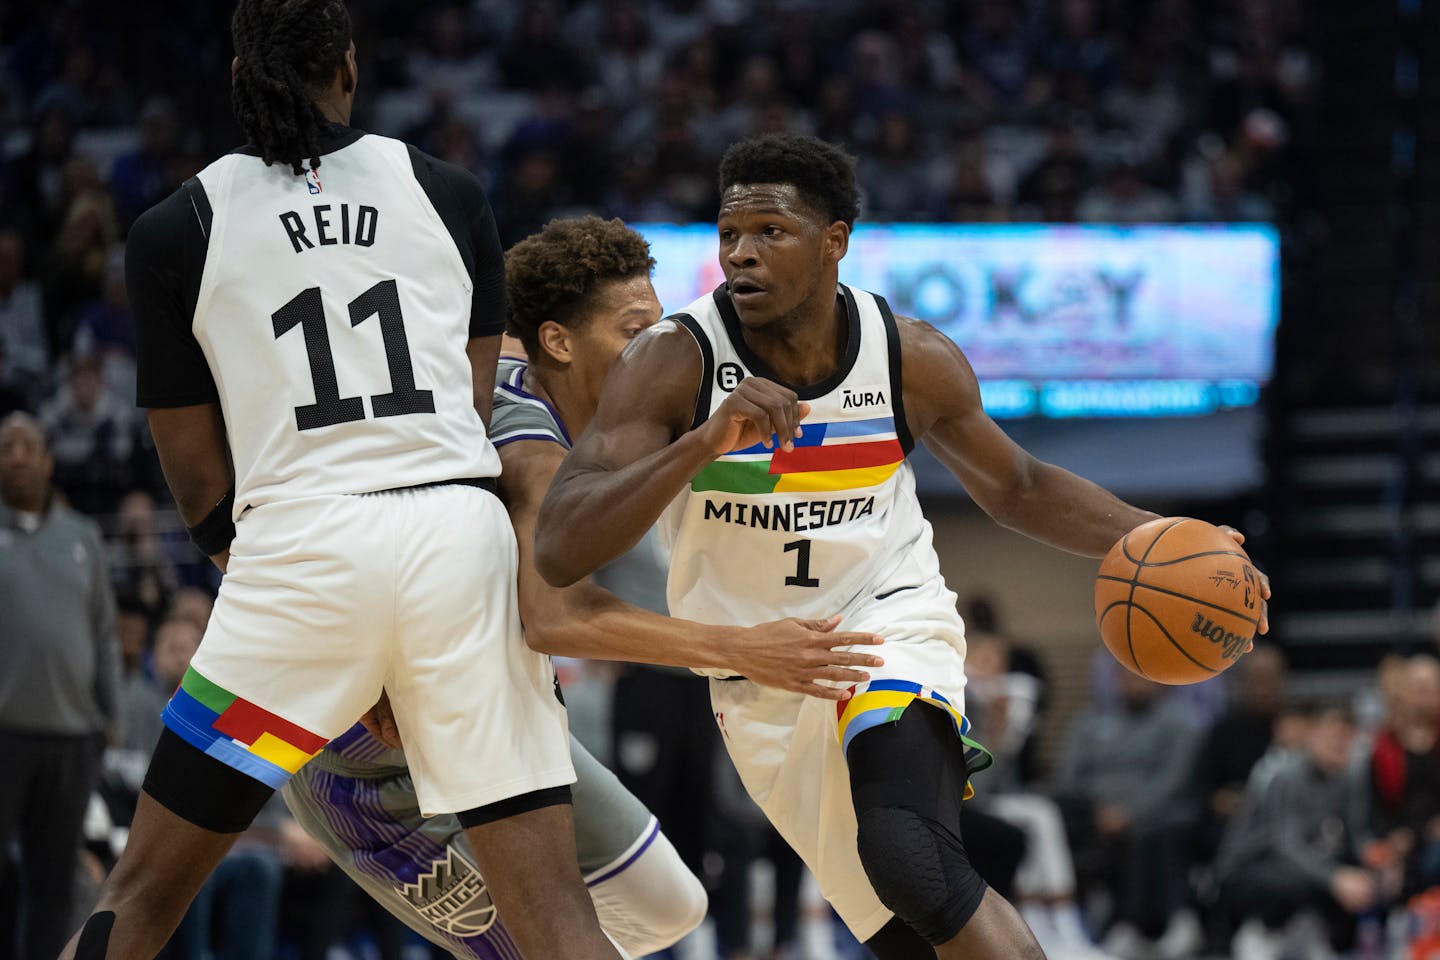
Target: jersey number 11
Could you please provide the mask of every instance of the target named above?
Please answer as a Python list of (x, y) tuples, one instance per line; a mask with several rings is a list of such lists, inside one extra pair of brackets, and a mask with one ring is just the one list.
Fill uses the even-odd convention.
[[(328, 333), (320, 287), (311, 287), (300, 293), (271, 316), (277, 340), (297, 325), (302, 329), (316, 403), (295, 407), (296, 425), (301, 431), (365, 419), (364, 403), (361, 397), (341, 397), (335, 364)], [(377, 283), (349, 303), (348, 310), (352, 329), (373, 315), (378, 317), (392, 388), (390, 392), (369, 397), (376, 418), (410, 414), (435, 412), (432, 391), (417, 388), (395, 279), (388, 279)]]

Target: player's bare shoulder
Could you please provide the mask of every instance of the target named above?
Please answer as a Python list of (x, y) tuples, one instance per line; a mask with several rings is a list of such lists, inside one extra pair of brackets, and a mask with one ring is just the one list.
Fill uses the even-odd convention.
[(694, 335), (673, 317), (668, 317), (637, 335), (625, 349), (607, 377), (597, 419), (616, 409), (616, 404), (631, 404), (630, 416), (647, 414), (653, 419), (673, 425), (677, 435), (689, 429), (697, 398), (703, 386), (704, 362), (702, 351)]
[(896, 315), (902, 363), (902, 378), (907, 419), (912, 433), (918, 438), (924, 436), (938, 419), (962, 414), (980, 408), (981, 401), (977, 379), (968, 360), (959, 346), (936, 327), (923, 320)]

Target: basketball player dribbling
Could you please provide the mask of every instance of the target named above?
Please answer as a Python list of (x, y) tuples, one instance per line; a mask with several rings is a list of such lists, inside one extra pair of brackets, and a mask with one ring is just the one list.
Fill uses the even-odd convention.
[(168, 483), (199, 547), (226, 572), (203, 642), (169, 705), (124, 852), (64, 958), (149, 960), (162, 948), (204, 880), (277, 787), (388, 691), (406, 746), (422, 813), (454, 813), (519, 950), (529, 957), (615, 958), (578, 869), (568, 785), (574, 780), (564, 714), (547, 657), (526, 647), (517, 612), (515, 538), (494, 486), (501, 462), (485, 433), (503, 322), (503, 271), (494, 220), (475, 178), (401, 143), (348, 127), (358, 75), (348, 13), (341, 0), (240, 0), (234, 15), (233, 103), (251, 146), (222, 157), (138, 220), (129, 237), (126, 267), (139, 333), (138, 386)]
[(959, 804), (989, 757), (968, 736), (963, 711), (964, 630), (943, 580), (905, 456), (921, 440), (996, 521), (1050, 545), (1097, 558), (1125, 533), (1154, 516), (1059, 468), (1037, 461), (1012, 442), (983, 411), (975, 376), (957, 345), (924, 322), (894, 316), (882, 297), (838, 284), (838, 269), (859, 207), (852, 158), (814, 137), (768, 136), (731, 146), (720, 165), (719, 256), (727, 283), (637, 339), (612, 371), (591, 424), (562, 466), (539, 514), (535, 551), (540, 572), (555, 585), (575, 581), (626, 550), (658, 519), (673, 551), (667, 590), (672, 613), (704, 621), (751, 622), (840, 611), (845, 629), (881, 634), (884, 664), (839, 704), (768, 689), (718, 670), (711, 680), (713, 710), (746, 789), (815, 873), (823, 893), (857, 937), (883, 960), (937, 957), (998, 960), (1044, 956), (1015, 910), (987, 887), (969, 864), (959, 829)]
[[(833, 633), (834, 624), (786, 620), (743, 629), (681, 621), (626, 603), (587, 579), (563, 590), (549, 586), (532, 566), (534, 516), (571, 441), (592, 417), (604, 376), (628, 342), (659, 319), (662, 311), (649, 279), (653, 264), (645, 239), (619, 222), (587, 217), (552, 222), (506, 254), (507, 326), (514, 336), (501, 356), (490, 435), (503, 464), (499, 487), (519, 543), (519, 596), (527, 643), (542, 653), (727, 669), (778, 687), (834, 699), (842, 690), (816, 685), (815, 680), (858, 682), (880, 662), (864, 652), (831, 651), (832, 647), (879, 643), (878, 636)], [(286, 784), (282, 794), (298, 821), (372, 898), (419, 933), (458, 957), (487, 960), (515, 955), (505, 915), (497, 915), (456, 818), (421, 816), (405, 753), (357, 726), (330, 744)], [(706, 895), (646, 807), (572, 737), (574, 820), (579, 862), (603, 928), (632, 957), (665, 949), (705, 917)], [(654, 551), (638, 551), (629, 561), (631, 572), (659, 585), (666, 574)], [(382, 708), (373, 719), (389, 740)]]

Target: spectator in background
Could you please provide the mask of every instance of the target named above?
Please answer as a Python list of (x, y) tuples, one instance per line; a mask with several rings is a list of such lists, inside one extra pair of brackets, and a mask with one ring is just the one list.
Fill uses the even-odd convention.
[[(1215, 865), (1221, 905), (1243, 921), (1233, 946), (1238, 960), (1278, 959), (1282, 945), (1281, 927), (1289, 939), (1308, 941), (1303, 956), (1320, 960), (1332, 945), (1341, 947), (1353, 936), (1355, 915), (1371, 909), (1381, 896), (1369, 872), (1359, 866), (1359, 845), (1364, 834), (1360, 783), (1350, 768), (1356, 729), (1351, 714), (1342, 708), (1325, 708), (1309, 722), (1301, 750), (1278, 750), (1267, 755), (1252, 773), (1242, 805), (1229, 826)], [(1316, 937), (1316, 917), (1322, 918), (1326, 936)], [(1302, 912), (1310, 916), (1292, 924)]]
[(1101, 12), (1096, 0), (1059, 0), (1056, 11), (1056, 23), (1044, 57), (1044, 66), (1053, 74), (1077, 74), (1082, 76), (1087, 86), (1098, 90), (1109, 86), (1115, 73), (1116, 52), (1113, 41), (1101, 28)]
[(175, 563), (167, 554), (159, 534), (155, 500), (146, 491), (134, 490), (125, 495), (119, 505), (111, 548), (110, 564), (114, 584), (119, 592), (133, 596), (155, 616), (165, 609), (172, 594), (180, 587)]
[(1167, 194), (1148, 183), (1139, 162), (1133, 157), (1114, 163), (1102, 182), (1085, 193), (1076, 210), (1077, 219), (1083, 222), (1136, 224), (1164, 222), (1174, 220), (1177, 212), (1173, 199)]
[[(1206, 731), (1225, 711), (1228, 705), (1226, 678), (1220, 675), (1198, 683), (1163, 687), (1162, 697), (1196, 731)], [(1114, 710), (1120, 702), (1119, 679), (1126, 672), (1107, 651), (1100, 649), (1093, 655), (1091, 675), (1094, 703), (1102, 710)]]
[(1115, 709), (1087, 711), (1071, 726), (1059, 757), (1055, 786), (1081, 878), (1105, 879), (1115, 902), (1115, 922), (1102, 948), (1126, 959), (1152, 951), (1165, 960), (1184, 957), (1200, 945), (1202, 934), (1188, 888), (1189, 851), (1196, 815), (1194, 799), (1187, 791), (1198, 735), (1178, 709), (1163, 698), (1161, 686), (1121, 668), (1118, 679), (1119, 703)]
[[(159, 693), (151, 669), (151, 635), (152, 611), (133, 595), (120, 591), (117, 601), (117, 629), (121, 659), (121, 674), (116, 725), (112, 746), (120, 750), (143, 752), (146, 759), (151, 754), (160, 731), (159, 713), (167, 699)], [(126, 813), (133, 813), (133, 801)]]
[(1204, 222), (1238, 221), (1263, 222), (1273, 219), (1275, 211), (1268, 198), (1246, 188), (1244, 164), (1235, 154), (1221, 148), (1191, 159), (1182, 170), (1182, 192), (1183, 216), (1188, 220)]
[(1036, 54), (1034, 33), (1017, 0), (981, 0), (975, 6), (971, 24), (963, 38), (964, 61), (973, 67), (965, 72), (962, 84), (976, 102), (1003, 115), (1017, 113), (1033, 105), (1040, 91), (1033, 86), (1032, 69)]
[(139, 215), (178, 186), (173, 177), (172, 170), (179, 144), (179, 126), (173, 102), (166, 97), (153, 97), (147, 100), (138, 117), (140, 140), (138, 148), (117, 157), (111, 169), (110, 183), (121, 228), (126, 231)]
[(191, 586), (182, 588), (174, 594), (166, 615), (166, 619), (185, 619), (196, 625), (202, 632), (206, 629), (214, 604), (213, 595), (200, 587)]
[(877, 142), (858, 168), (867, 214), (878, 220), (914, 220), (922, 217), (926, 206), (928, 186), (928, 166), (916, 141), (915, 124), (910, 116), (900, 111), (888, 111), (881, 117)]
[(520, 13), (512, 36), (500, 55), (499, 64), (503, 83), (507, 88), (534, 91), (556, 84), (568, 90), (576, 90), (583, 86), (588, 77), (584, 58), (564, 41), (560, 27), (560, 16), (555, 4), (549, 0), (528, 0)]
[(12, 381), (9, 376), (9, 361), (6, 341), (0, 336), (0, 420), (14, 412), (26, 410), (29, 406), (29, 402), (26, 396)]
[(606, 6), (595, 68), (599, 84), (606, 91), (610, 103), (618, 110), (624, 111), (642, 99), (656, 85), (663, 63), (663, 53), (651, 44), (647, 19), (632, 0), (613, 0)]
[(1275, 726), (1285, 700), (1286, 665), (1283, 653), (1273, 644), (1259, 644), (1231, 670), (1239, 682), (1238, 694), (1227, 710), (1206, 734), (1197, 758), (1194, 780), (1202, 804), (1199, 849), (1207, 859), (1215, 854), (1226, 827), (1240, 804), (1251, 769), (1270, 748), (1275, 736)]
[(67, 197), (64, 191), (64, 169), (71, 159), (76, 130), (73, 115), (60, 105), (55, 105), (35, 112), (32, 124), (29, 149), (14, 162), (11, 172), (15, 188), (15, 202), (35, 231), (32, 239), (37, 249), (47, 247), (63, 219)]
[(48, 333), (56, 356), (71, 352), (77, 310), (83, 305), (101, 296), (111, 252), (122, 238), (113, 203), (99, 182), (93, 163), (87, 158), (75, 157), (65, 169), (66, 191), (73, 197), (40, 272), (46, 310)]
[(964, 133), (952, 151), (948, 170), (942, 175), (939, 187), (931, 200), (930, 207), (932, 218), (942, 221), (975, 222), (999, 221), (1006, 218), (1007, 212), (995, 190), (985, 163), (985, 151), (983, 138), (978, 128)]
[(1028, 209), (1024, 215), (1048, 222), (1067, 222), (1076, 220), (1076, 209), (1088, 182), (1091, 166), (1080, 148), (1079, 134), (1073, 118), (1056, 114), (1049, 124), (1045, 151), (1040, 161), (1021, 178), (1018, 189), (1018, 201)]
[(51, 362), (41, 290), (39, 284), (25, 276), (25, 242), (20, 233), (13, 229), (2, 229), (0, 233), (0, 340), (4, 340), (8, 361), (0, 382), (32, 401), (39, 398), (51, 375)]
[(152, 752), (163, 728), (161, 713), (166, 703), (179, 685), (203, 635), (203, 631), (188, 620), (172, 618), (162, 622), (155, 632), (152, 658), (153, 678), (138, 672), (127, 679), (122, 706), (122, 727), (117, 736), (117, 745), (123, 749), (143, 751), (147, 756)]
[(1374, 831), (1386, 839), (1405, 868), (1405, 894), (1414, 894), (1440, 884), (1440, 661), (1428, 654), (1418, 654), (1405, 661), (1393, 712), (1377, 736), (1369, 760), (1369, 777)]
[(124, 270), (124, 247), (118, 244), (108, 255), (101, 298), (82, 305), (79, 311), (71, 352), (84, 355), (93, 354), (101, 357), (105, 384), (119, 398), (129, 398), (135, 396), (135, 326), (127, 291)]
[[(24, 941), (4, 942), (15, 930), (0, 931), (0, 954), (27, 960), (54, 960), (72, 929), (72, 895), (84, 813), (98, 777), (103, 735), (116, 718), (119, 663), (115, 607), (99, 528), (52, 495), (53, 464), (38, 424), (26, 414), (13, 414), (0, 423), (0, 610), (5, 611), (0, 643), (0, 764), (7, 782), (0, 792), (0, 858), (18, 844), (23, 894), (16, 919)], [(0, 872), (10, 872), (1, 859)]]
[(1164, 79), (1153, 54), (1141, 47), (1128, 52), (1124, 60), (1121, 80), (1100, 97), (1100, 116), (1106, 124), (1124, 131), (1143, 156), (1160, 156), (1185, 122), (1185, 105), (1175, 84)]
[(72, 357), (66, 385), (42, 408), (39, 419), (54, 458), (56, 483), (78, 509), (91, 514), (104, 513), (113, 509), (127, 484), (133, 441), (133, 409), (104, 387), (101, 359), (93, 355)]

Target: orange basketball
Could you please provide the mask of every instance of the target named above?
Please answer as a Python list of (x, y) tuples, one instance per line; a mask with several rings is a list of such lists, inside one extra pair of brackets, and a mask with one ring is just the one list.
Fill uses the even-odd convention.
[(1164, 684), (1190, 684), (1222, 673), (1246, 651), (1254, 637), (1262, 607), (1260, 578), (1243, 549), (1227, 533), (1208, 523), (1190, 518), (1169, 517), (1153, 520), (1134, 529), (1114, 545), (1103, 560), (1094, 588), (1097, 624), (1105, 644), (1120, 663), (1138, 675)]

